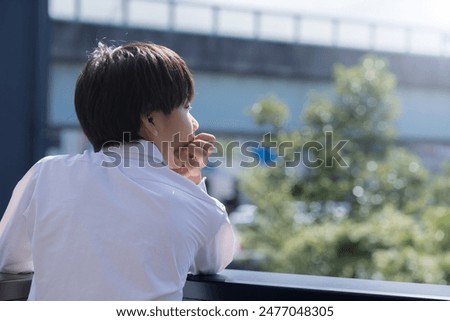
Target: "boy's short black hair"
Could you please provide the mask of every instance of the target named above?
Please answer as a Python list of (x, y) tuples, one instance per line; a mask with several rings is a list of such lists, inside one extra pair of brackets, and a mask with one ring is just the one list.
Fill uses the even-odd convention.
[(141, 117), (149, 115), (152, 111), (159, 111), (168, 115), (176, 108), (191, 101), (194, 95), (194, 84), (192, 75), (185, 62), (173, 51), (165, 47), (151, 43), (135, 42), (117, 47), (110, 47), (104, 44), (100, 43), (90, 56), (77, 81), (75, 92), (75, 108), (81, 127), (96, 151), (115, 142), (121, 142), (124, 138), (128, 141), (140, 139), (139, 132), (141, 124)]

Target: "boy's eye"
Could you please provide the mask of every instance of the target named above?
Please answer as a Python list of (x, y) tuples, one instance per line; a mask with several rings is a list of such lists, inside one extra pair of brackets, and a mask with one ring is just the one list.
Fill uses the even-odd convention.
[(189, 104), (184, 107), (188, 110), (191, 110), (192, 108), (191, 104)]

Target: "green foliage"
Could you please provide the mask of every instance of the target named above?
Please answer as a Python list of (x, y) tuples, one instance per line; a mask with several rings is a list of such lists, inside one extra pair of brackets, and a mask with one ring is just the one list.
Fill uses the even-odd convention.
[(429, 192), (430, 190), (430, 201), (432, 204), (445, 206), (450, 207), (450, 161), (443, 164), (441, 173), (438, 175), (436, 175), (430, 185)]
[[(283, 173), (283, 169), (277, 168), (254, 168), (244, 173), (241, 182), (241, 189), (247, 191), (251, 201), (257, 206), (258, 212), (254, 224), (244, 230), (244, 237), (242, 240), (244, 247), (253, 247), (254, 244), (258, 244), (257, 251), (267, 259), (266, 265), (271, 264), (273, 255), (277, 253), (277, 249), (283, 244), (286, 237), (291, 237), (294, 232), (294, 218), (292, 204), (290, 197), (289, 197), (292, 184), (291, 180)], [(265, 182), (268, 184), (260, 185), (261, 182)], [(261, 230), (265, 233), (262, 237)]]
[(267, 97), (256, 103), (250, 108), (250, 114), (254, 119), (255, 123), (259, 125), (270, 125), (276, 130), (281, 128), (286, 120), (289, 116), (289, 109), (284, 103), (280, 102), (277, 98), (272, 96), (273, 97)]
[(420, 227), (414, 219), (396, 210), (392, 207), (387, 206), (379, 212), (374, 214), (365, 222), (357, 222), (350, 219), (346, 219), (340, 222), (326, 222), (312, 226), (306, 225), (300, 227), (296, 236), (286, 243), (282, 252), (285, 256), (281, 260), (287, 264), (288, 272), (299, 273), (329, 275), (364, 278), (382, 277), (373, 264), (374, 257), (378, 252), (398, 247), (411, 246), (416, 242), (415, 237), (421, 233)]
[[(405, 149), (395, 146), (395, 130), (393, 122), (399, 110), (399, 104), (393, 93), (397, 82), (389, 69), (386, 61), (373, 56), (365, 56), (357, 65), (349, 67), (338, 65), (334, 67), (334, 84), (336, 96), (332, 99), (316, 93), (311, 95), (310, 102), (302, 114), (304, 126), (300, 129), (288, 131), (281, 128), (288, 115), (286, 106), (272, 97), (257, 103), (251, 113), (257, 124), (272, 124), (279, 147), (284, 142), (292, 142), (292, 146), (279, 152), (277, 168), (261, 167), (243, 173), (240, 188), (259, 209), (254, 223), (240, 229), (243, 247), (261, 253), (264, 260), (259, 267), (265, 270), (294, 273), (434, 283), (450, 284), (450, 163), (445, 164), (440, 174), (431, 176), (423, 166), (418, 157)], [(308, 159), (321, 159), (325, 162), (320, 166), (285, 167), (299, 154)], [(345, 164), (330, 159), (334, 145), (343, 140), (348, 141), (339, 152)], [(326, 204), (337, 204), (347, 204), (350, 212), (329, 211)], [(318, 142), (323, 148), (310, 150), (307, 154), (303, 148), (309, 142)], [(332, 143), (327, 142), (327, 133), (332, 133)], [(299, 209), (298, 200), (304, 205)]]
[(360, 154), (376, 158), (384, 156), (383, 152), (393, 143), (392, 139), (395, 138), (395, 130), (392, 123), (399, 111), (398, 102), (393, 93), (396, 82), (394, 75), (388, 70), (386, 61), (372, 56), (365, 56), (357, 66), (347, 68), (339, 64), (334, 67), (334, 84), (337, 96), (333, 102), (327, 97), (315, 94), (311, 98), (311, 102), (304, 112), (303, 119), (306, 127), (306, 131), (313, 140), (321, 136), (324, 131), (333, 131), (336, 139), (350, 139), (350, 144), (346, 149), (347, 153), (353, 157)]
[(386, 204), (391, 204), (397, 208), (402, 210), (406, 213), (420, 213), (426, 201), (426, 193), (424, 193), (424, 187), (427, 183), (428, 179), (428, 173), (422, 166), (420, 161), (417, 157), (406, 150), (401, 148), (391, 148), (386, 154), (385, 159), (379, 161), (371, 160), (361, 163), (366, 165), (359, 173), (358, 177), (355, 177), (353, 189), (359, 188), (360, 192), (356, 196), (354, 191), (353, 193), (357, 202), (360, 206), (359, 214), (366, 216)]

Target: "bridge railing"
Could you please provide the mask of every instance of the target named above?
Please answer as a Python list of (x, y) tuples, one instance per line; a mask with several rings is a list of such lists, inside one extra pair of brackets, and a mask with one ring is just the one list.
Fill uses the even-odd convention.
[[(248, 300), (255, 301), (302, 301), (307, 300), (322, 301), (363, 300), (367, 301), (380, 300), (450, 300), (450, 286), (442, 285), (423, 284), (341, 278), (261, 272), (237, 270), (226, 270), (220, 274), (207, 276), (188, 276), (184, 291), (184, 300), (215, 300), (244, 301)], [(0, 300), (26, 300), (32, 280), (32, 274), (22, 275), (16, 275), (0, 273)]]
[(381, 51), (434, 55), (450, 56), (450, 31), (429, 27), (415, 27), (384, 22), (345, 18), (339, 18), (264, 9), (253, 9), (234, 6), (171, 0), (49, 0), (49, 13), (52, 18), (94, 22), (109, 24), (167, 30), (167, 31), (190, 32), (219, 36), (243, 37), (259, 40), (269, 40), (293, 43), (314, 44)]

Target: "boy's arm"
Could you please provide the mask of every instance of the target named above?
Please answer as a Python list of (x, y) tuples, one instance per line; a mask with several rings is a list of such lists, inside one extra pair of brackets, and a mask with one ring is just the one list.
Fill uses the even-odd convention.
[(28, 219), (27, 215), (34, 189), (37, 172), (37, 166), (34, 166), (19, 182), (15, 188), (7, 208), (0, 222), (0, 272), (12, 273), (33, 272), (33, 265), (31, 251), (31, 242), (30, 231), (28, 227)]
[(221, 226), (213, 239), (207, 244), (198, 250), (197, 254), (194, 260), (194, 264), (190, 267), (190, 272), (194, 274), (214, 274), (220, 272), (226, 268), (226, 266), (230, 264), (233, 258), (234, 252), (234, 233), (231, 225), (228, 221)]
[[(235, 243), (235, 235), (224, 207), (223, 208), (223, 215), (224, 219), (219, 229), (210, 242), (199, 249), (193, 263), (189, 271), (194, 274), (214, 274), (219, 272), (226, 268), (227, 265), (231, 263), (234, 255)], [(197, 185), (207, 193), (205, 179), (204, 179)]]
[[(223, 219), (217, 231), (211, 240), (201, 248), (197, 252), (194, 262), (189, 271), (194, 274), (213, 274), (222, 271), (232, 261), (234, 253), (234, 233), (226, 212), (224, 206), (222, 215)], [(186, 146), (179, 149), (176, 155), (180, 163), (180, 167), (173, 170), (190, 180), (206, 192), (205, 180), (201, 174), (201, 169), (206, 166), (210, 154), (212, 153), (216, 139), (213, 135), (206, 133), (200, 133), (193, 138), (195, 139)]]

